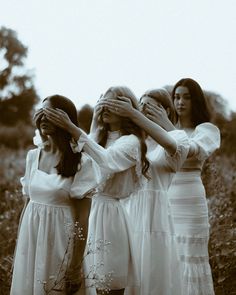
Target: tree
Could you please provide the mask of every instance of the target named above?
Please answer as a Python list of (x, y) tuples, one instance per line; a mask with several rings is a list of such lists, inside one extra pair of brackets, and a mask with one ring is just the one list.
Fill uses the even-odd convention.
[(7, 125), (15, 125), (17, 122), (22, 121), (26, 123), (31, 123), (31, 113), (33, 106), (37, 103), (39, 99), (33, 84), (33, 78), (31, 73), (25, 69), (24, 62), (27, 55), (27, 47), (25, 47), (17, 37), (17, 33), (10, 29), (1, 26), (0, 31), (0, 81), (0, 123)]

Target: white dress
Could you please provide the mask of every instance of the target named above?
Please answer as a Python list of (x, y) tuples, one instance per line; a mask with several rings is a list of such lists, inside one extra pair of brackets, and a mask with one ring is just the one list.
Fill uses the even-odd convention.
[(180, 263), (178, 258), (173, 228), (173, 223), (170, 212), (170, 208), (168, 200), (167, 192), (175, 172), (180, 168), (187, 156), (189, 148), (187, 136), (185, 132), (176, 130), (168, 133), (177, 141), (177, 149), (174, 155), (170, 155), (159, 145), (151, 138), (146, 139), (148, 148), (147, 157), (150, 163), (150, 180), (144, 182), (143, 188), (137, 193), (134, 193), (128, 202), (123, 203), (129, 214), (130, 220), (133, 226), (133, 233), (137, 254), (139, 270), (139, 274), (141, 279), (141, 295), (178, 295), (182, 294), (182, 285)]
[[(57, 289), (64, 289), (64, 277), (66, 268), (71, 259), (73, 242), (70, 239), (73, 231), (74, 219), (72, 212), (72, 206), (71, 197), (77, 198), (81, 198), (88, 192), (96, 186), (94, 174), (94, 162), (86, 155), (82, 155), (81, 167), (74, 177), (65, 178), (55, 173), (49, 174), (38, 169), (40, 150), (42, 149), (38, 148), (28, 152), (26, 160), (26, 170), (25, 175), (21, 180), (23, 187), (23, 195), (28, 195), (30, 199), (23, 216), (19, 232), (14, 261), (14, 268), (10, 295), (41, 295), (46, 294), (44, 290), (50, 290), (56, 279), (63, 281), (55, 286)], [(58, 294), (58, 292), (50, 292), (50, 294)], [(60, 292), (60, 294), (65, 294), (65, 292)]]
[[(139, 294), (138, 280), (134, 258), (134, 251), (127, 213), (119, 201), (120, 199), (128, 197), (133, 191), (137, 190), (140, 185), (141, 176), (140, 145), (138, 138), (134, 135), (129, 135), (121, 136), (119, 132), (109, 132), (106, 147), (105, 149), (97, 144), (84, 134), (79, 137), (78, 145), (87, 153), (100, 165), (102, 174), (101, 184), (99, 185), (97, 193), (92, 201), (92, 206), (89, 221), (89, 234), (92, 244), (96, 245), (105, 242), (110, 243), (92, 255), (89, 259), (91, 266), (99, 265), (95, 272), (95, 277), (104, 279), (104, 285), (101, 279), (101, 285), (96, 287), (102, 288), (107, 286), (111, 289), (116, 290), (125, 288), (129, 285), (135, 294)], [(111, 274), (112, 280), (109, 282), (106, 277)]]
[(174, 221), (174, 227), (180, 256), (183, 266), (184, 288), (186, 295), (213, 295), (214, 291), (208, 253), (209, 228), (208, 215), (208, 210), (205, 191), (201, 178), (201, 172), (204, 161), (220, 146), (220, 133), (217, 127), (210, 123), (204, 123), (197, 126), (189, 138), (190, 143), (195, 145), (197, 153), (192, 157), (187, 159), (183, 165), (181, 170), (175, 176), (168, 192)]

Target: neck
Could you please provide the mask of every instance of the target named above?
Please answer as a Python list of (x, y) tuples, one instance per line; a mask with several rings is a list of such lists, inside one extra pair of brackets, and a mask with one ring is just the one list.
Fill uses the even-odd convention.
[(191, 118), (187, 118), (181, 117), (178, 119), (178, 123), (176, 124), (180, 127), (179, 128), (185, 129), (183, 128), (194, 128), (194, 127), (190, 119)]
[(120, 129), (120, 124), (110, 124), (109, 126), (109, 130), (112, 131), (119, 131)]

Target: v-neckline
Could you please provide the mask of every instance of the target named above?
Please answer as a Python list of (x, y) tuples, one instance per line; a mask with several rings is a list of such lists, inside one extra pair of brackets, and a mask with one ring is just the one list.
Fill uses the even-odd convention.
[(36, 169), (41, 172), (47, 175), (60, 175), (57, 173), (47, 173), (46, 171), (39, 169), (39, 161), (41, 153), (42, 148), (41, 150), (41, 148), (38, 149), (37, 162)]

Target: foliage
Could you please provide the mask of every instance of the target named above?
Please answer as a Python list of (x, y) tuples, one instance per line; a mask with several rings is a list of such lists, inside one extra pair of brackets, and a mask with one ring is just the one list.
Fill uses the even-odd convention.
[(0, 123), (7, 125), (13, 125), (19, 121), (23, 121), (29, 123), (31, 122), (31, 112), (38, 99), (35, 88), (34, 89), (31, 73), (26, 71), (24, 65), (24, 61), (27, 56), (27, 48), (18, 40), (16, 32), (1, 26), (0, 31), (0, 58), (1, 62), (0, 83), (0, 113), (1, 111)]
[(27, 147), (32, 144), (32, 139), (34, 135), (34, 127), (30, 125), (26, 124), (21, 121), (20, 121), (14, 126), (12, 126), (0, 125), (0, 146), (4, 146), (13, 149), (22, 149)]

